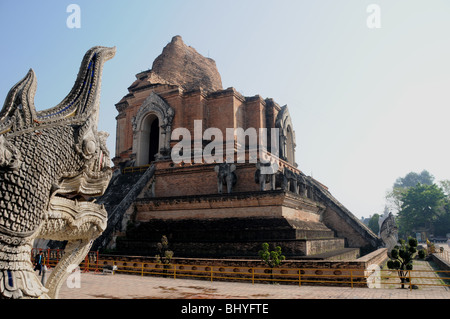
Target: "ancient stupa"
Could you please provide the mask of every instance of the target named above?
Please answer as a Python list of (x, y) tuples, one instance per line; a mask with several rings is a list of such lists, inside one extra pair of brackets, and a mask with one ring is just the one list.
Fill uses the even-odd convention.
[[(153, 63), (152, 69), (136, 74), (136, 79), (128, 89), (128, 93), (115, 105), (118, 111), (115, 165), (115, 173), (106, 194), (97, 202), (104, 203), (109, 214), (108, 228), (100, 239), (94, 243), (94, 248), (108, 248), (127, 255), (156, 255), (156, 245), (163, 235), (167, 237), (177, 257), (256, 257), (262, 243), (281, 246), (287, 258), (331, 259), (354, 258), (379, 248), (380, 239), (332, 196), (326, 186), (302, 172), (295, 160), (295, 132), (287, 106), (281, 106), (271, 99), (259, 95), (248, 97), (231, 88), (223, 89), (221, 79), (214, 60), (204, 57), (191, 47), (187, 46), (180, 36), (175, 36)], [(275, 172), (264, 173), (259, 152), (256, 161), (251, 161), (252, 149), (245, 141), (225, 135), (227, 128), (247, 130), (278, 129), (278, 136), (268, 135), (268, 140), (277, 140), (276, 149), (270, 143), (269, 154), (277, 154), (278, 164)], [(215, 162), (207, 161), (193, 151), (200, 146), (200, 153), (212, 145), (213, 137), (205, 133), (210, 127), (223, 132), (223, 148), (215, 144)], [(191, 133), (188, 143), (193, 149), (182, 163), (173, 160), (173, 151), (183, 138), (175, 133), (180, 127)], [(226, 156), (225, 145), (233, 145), (232, 161), (224, 162)], [(245, 161), (237, 162), (238, 150), (243, 150)]]

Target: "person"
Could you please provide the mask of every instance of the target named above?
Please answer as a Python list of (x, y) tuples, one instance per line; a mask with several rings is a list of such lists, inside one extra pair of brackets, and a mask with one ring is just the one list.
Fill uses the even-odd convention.
[(35, 262), (35, 266), (34, 271), (39, 270), (39, 275), (41, 275), (42, 269), (42, 267), (44, 260), (43, 252), (41, 250), (37, 256), (36, 255)]

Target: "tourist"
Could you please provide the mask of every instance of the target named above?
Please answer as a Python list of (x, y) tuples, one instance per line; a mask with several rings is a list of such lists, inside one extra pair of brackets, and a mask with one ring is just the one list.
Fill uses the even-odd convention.
[(39, 270), (39, 275), (41, 275), (43, 262), (44, 260), (43, 252), (41, 250), (38, 255), (35, 258), (35, 266), (34, 271)]

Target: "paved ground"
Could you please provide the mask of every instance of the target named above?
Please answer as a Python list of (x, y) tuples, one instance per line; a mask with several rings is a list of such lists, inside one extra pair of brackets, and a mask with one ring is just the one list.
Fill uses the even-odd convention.
[[(76, 286), (71, 288), (65, 283), (60, 290), (59, 299), (48, 306), (63, 307), (68, 311), (77, 312), (81, 311), (90, 316), (117, 317), (122, 310), (132, 315), (145, 315), (162, 314), (168, 318), (204, 317), (225, 318), (279, 318), (283, 316), (303, 314), (304, 309), (313, 309), (322, 316), (334, 316), (338, 313), (353, 313), (359, 311), (378, 314), (392, 309), (393, 313), (401, 308), (403, 316), (417, 316), (417, 309), (429, 309), (433, 311), (449, 306), (450, 288), (421, 286), (416, 290), (394, 288), (372, 289), (366, 288), (332, 287), (257, 284), (234, 282), (213, 282), (202, 280), (164, 278), (160, 277), (145, 277), (123, 274), (107, 275), (92, 272), (78, 274), (79, 282), (71, 274), (68, 283)], [(430, 270), (433, 265), (415, 264), (415, 269)], [(23, 307), (20, 312), (29, 311), (32, 316), (38, 308)], [(421, 279), (418, 284), (426, 283), (428, 279)]]
[[(79, 287), (70, 288), (65, 284), (61, 289), (58, 302), (67, 303), (66, 308), (75, 311), (89, 309), (89, 315), (94, 317), (96, 312), (103, 317), (117, 316), (119, 311), (125, 310), (137, 315), (162, 313), (169, 318), (203, 317), (226, 318), (278, 318), (295, 314), (304, 309), (314, 309), (324, 316), (334, 316), (341, 311), (372, 311), (376, 313), (390, 309), (394, 311), (402, 304), (402, 314), (416, 316), (417, 309), (440, 309), (449, 305), (450, 293), (449, 288), (421, 286), (418, 290), (402, 289), (398, 288), (380, 289), (337, 287), (256, 284), (235, 282), (213, 282), (202, 280), (165, 278), (159, 277), (145, 277), (123, 274), (107, 275), (91, 272), (79, 274)], [(428, 269), (426, 265), (420, 265), (424, 270)], [(77, 284), (75, 279), (68, 283)]]
[[(383, 289), (356, 288), (344, 287), (331, 287), (284, 285), (275, 285), (232, 282), (211, 282), (203, 280), (179, 279), (156, 277), (145, 277), (123, 274), (107, 275), (91, 272), (81, 274), (77, 283), (76, 276), (71, 277), (72, 288), (66, 284), (62, 286), (59, 296), (60, 299), (165, 299), (173, 300), (178, 299), (281, 299), (450, 299), (450, 288), (421, 286), (416, 290), (393, 288), (397, 285), (382, 285)], [(432, 270), (431, 266), (424, 262), (415, 265), (415, 269)], [(426, 279), (416, 282), (421, 284), (426, 283)], [(445, 250), (450, 250), (448, 246)]]
[(61, 289), (59, 299), (450, 299), (450, 291), (440, 288), (428, 288), (413, 290), (395, 288), (391, 289), (380, 289), (336, 287), (301, 286), (257, 284), (228, 282), (212, 282), (200, 280), (178, 279), (154, 277), (143, 277), (123, 274), (107, 275), (91, 273), (82, 273), (79, 288), (69, 288), (65, 284)]
[[(275, 285), (232, 282), (212, 282), (201, 280), (165, 278), (157, 277), (144, 277), (133, 275), (120, 274), (110, 275), (90, 273), (82, 273), (80, 277), (79, 288), (70, 288), (65, 284), (61, 289), (59, 299), (66, 299), (450, 299), (450, 288), (420, 286), (418, 290), (401, 289), (396, 285), (382, 285), (383, 289), (339, 287), (300, 286), (292, 285)], [(427, 262), (417, 262), (414, 267), (418, 270), (433, 270)], [(417, 279), (416, 282), (420, 284), (427, 283), (427, 279)], [(423, 276), (433, 276), (429, 273), (424, 273)], [(446, 245), (446, 250), (450, 248)]]

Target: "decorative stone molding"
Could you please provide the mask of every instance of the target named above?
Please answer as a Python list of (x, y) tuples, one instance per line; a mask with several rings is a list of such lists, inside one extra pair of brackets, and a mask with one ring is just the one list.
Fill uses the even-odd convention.
[(132, 121), (133, 131), (133, 154), (135, 154), (137, 160), (136, 165), (138, 166), (148, 164), (146, 149), (149, 143), (148, 128), (145, 126), (149, 116), (153, 116), (157, 118), (159, 123), (159, 149), (155, 159), (164, 159), (170, 157), (170, 142), (172, 130), (172, 125), (175, 112), (173, 108), (171, 107), (159, 96), (156, 93), (152, 92), (142, 105)]
[(287, 105), (284, 105), (281, 109), (277, 116), (276, 120), (275, 127), (280, 129), (279, 134), (280, 138), (279, 142), (280, 152), (280, 158), (286, 161), (290, 164), (296, 167), (295, 158), (295, 154), (296, 140), (295, 133), (293, 129), (292, 121)]
[[(107, 226), (107, 213), (103, 206), (94, 203), (90, 198), (104, 194), (112, 174), (109, 164), (109, 153), (106, 147), (107, 133), (97, 132), (102, 68), (104, 63), (115, 55), (115, 48), (94, 47), (85, 54), (75, 85), (67, 97), (55, 107), (37, 112), (34, 106), (36, 83), (34, 72), (30, 70), (25, 78), (11, 89), (0, 113), (0, 298), (57, 298), (59, 289), (70, 273), (66, 268), (80, 263), (90, 249), (93, 239), (97, 238)], [(64, 256), (53, 270), (44, 288), (33, 270), (31, 259), (31, 249), (33, 241), (38, 238), (64, 241), (68, 241), (64, 252)]]

